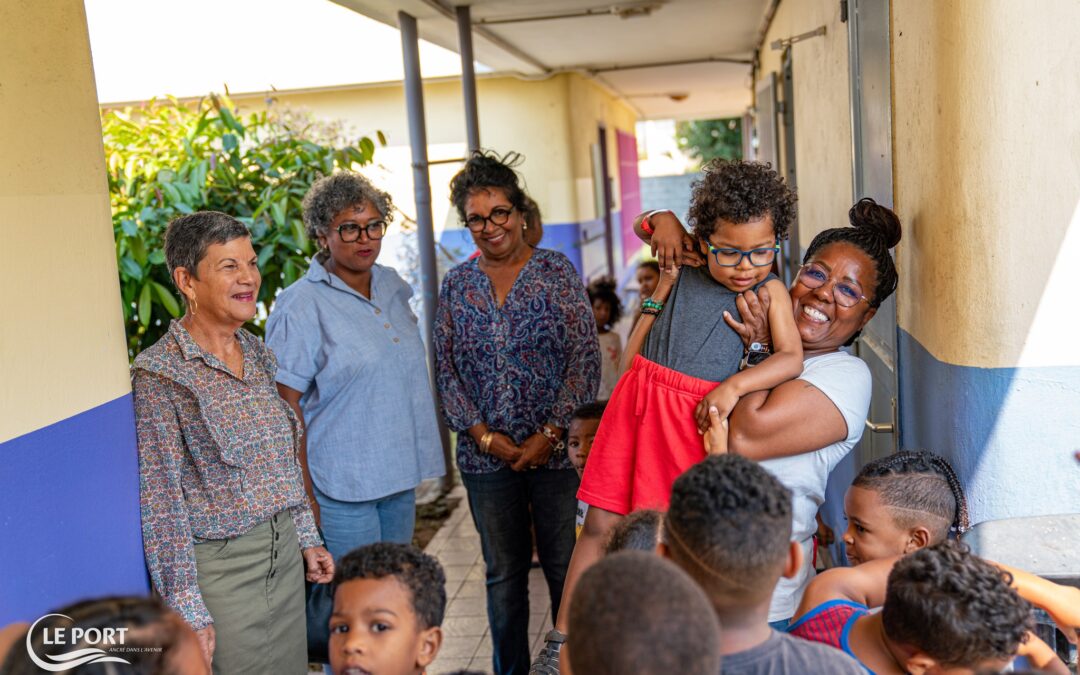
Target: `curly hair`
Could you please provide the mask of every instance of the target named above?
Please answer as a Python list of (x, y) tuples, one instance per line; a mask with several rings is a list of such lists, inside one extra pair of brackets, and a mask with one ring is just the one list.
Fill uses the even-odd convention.
[[(30, 641), (32, 649), (39, 655), (48, 649), (44, 643), (46, 629), (56, 635), (56, 629), (61, 628), (70, 636), (74, 627), (82, 629), (82, 635), (102, 635), (103, 630), (124, 629), (122, 644), (127, 649), (122, 656), (132, 665), (124, 667), (123, 672), (168, 675), (183, 671), (183, 664), (176, 662), (178, 647), (185, 632), (190, 630), (179, 617), (156, 598), (111, 596), (97, 599), (85, 600), (57, 609), (54, 614), (38, 622)], [(10, 675), (19, 675), (42, 672), (30, 659), (26, 649), (12, 649), (0, 667), (0, 672)], [(122, 672), (111, 663), (100, 662), (83, 665), (72, 671), (81, 675), (104, 675)], [(70, 646), (74, 648), (85, 648), (98, 646), (84, 640)]]
[(715, 675), (720, 669), (719, 622), (704, 593), (684, 571), (657, 555), (638, 551), (622, 551), (602, 559), (587, 569), (579, 580), (569, 612), (568, 656), (573, 672), (591, 675)]
[(698, 580), (716, 602), (739, 598), (756, 600), (772, 593), (785, 561), (793, 527), (791, 491), (757, 463), (737, 455), (728, 454), (708, 457), (686, 471), (674, 482), (667, 514), (664, 520), (663, 539), (671, 550), (672, 558)]
[(777, 241), (785, 239), (796, 214), (796, 195), (768, 163), (721, 160), (709, 161), (703, 169), (703, 177), (691, 185), (691, 204), (688, 216), (688, 221), (698, 239), (707, 240), (717, 229), (721, 220), (741, 224), (770, 215)]
[(612, 528), (604, 547), (604, 554), (609, 555), (622, 550), (639, 550), (649, 552), (654, 552), (659, 538), (664, 516), (662, 512), (651, 509), (639, 509), (622, 518)]
[(346, 208), (363, 204), (371, 204), (379, 213), (381, 218), (388, 223), (393, 220), (393, 205), (391, 196), (373, 185), (367, 178), (355, 172), (343, 171), (318, 179), (307, 192), (302, 201), (303, 218), (308, 236), (313, 240), (320, 236), (325, 236), (330, 223)]
[(611, 276), (602, 276), (590, 282), (587, 288), (590, 303), (594, 302), (598, 299), (608, 303), (610, 310), (610, 314), (608, 322), (609, 326), (616, 324), (622, 317), (624, 309), (621, 301), (616, 292), (616, 282)]
[(338, 564), (333, 583), (335, 591), (340, 584), (356, 579), (378, 579), (393, 577), (411, 591), (413, 609), (424, 628), (440, 626), (443, 620), (446, 604), (446, 578), (441, 564), (434, 558), (412, 545), (387, 542), (379, 542), (358, 548), (345, 555)]
[(450, 185), (451, 191), (450, 198), (463, 222), (466, 218), (465, 207), (466, 199), (477, 191), (495, 189), (501, 189), (514, 208), (527, 217), (530, 211), (528, 198), (522, 186), (518, 173), (514, 169), (524, 160), (520, 153), (510, 152), (500, 157), (494, 150), (475, 151), (462, 168), (452, 179)]
[(848, 214), (850, 226), (824, 230), (813, 238), (802, 261), (805, 265), (817, 251), (830, 244), (840, 242), (848, 243), (862, 250), (874, 262), (876, 270), (876, 283), (869, 302), (872, 308), (878, 307), (895, 291), (898, 281), (896, 267), (889, 250), (899, 243), (902, 233), (900, 220), (892, 210), (878, 204), (872, 198), (863, 198), (851, 207)]
[(852, 486), (875, 491), (886, 506), (896, 510), (891, 515), (897, 526), (904, 528), (926, 523), (928, 515), (934, 526), (934, 543), (945, 540), (950, 529), (961, 535), (970, 527), (967, 504), (961, 483), (951, 465), (943, 458), (933, 453), (921, 451), (903, 451), (872, 461), (863, 467), (853, 481)]
[(1020, 644), (1026, 640), (1026, 632), (1034, 628), (1031, 606), (1011, 588), (1012, 576), (971, 554), (966, 546), (951, 540), (909, 554), (898, 561), (889, 575), (882, 617), (884, 631), (891, 640), (920, 649), (944, 666), (973, 668), (989, 659), (1007, 659), (1015, 654)]

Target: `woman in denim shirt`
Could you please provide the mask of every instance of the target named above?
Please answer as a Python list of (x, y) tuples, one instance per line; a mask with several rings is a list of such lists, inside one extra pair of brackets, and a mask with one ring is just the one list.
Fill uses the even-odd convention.
[(305, 482), (330, 553), (337, 560), (356, 547), (380, 541), (411, 543), (415, 518), (415, 488), (422, 480), (443, 475), (445, 471), (424, 346), (408, 301), (413, 291), (393, 269), (376, 263), (391, 214), (391, 198), (357, 173), (342, 172), (317, 180), (303, 200), (303, 214), (308, 233), (321, 246), (304, 277), (280, 293), (268, 318), (266, 340), (280, 362), (276, 378), (280, 394), (306, 422), (306, 441), (300, 445)]

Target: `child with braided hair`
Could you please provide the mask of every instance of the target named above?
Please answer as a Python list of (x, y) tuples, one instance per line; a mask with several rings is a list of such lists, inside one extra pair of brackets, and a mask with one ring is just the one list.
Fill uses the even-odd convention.
[[(966, 558), (974, 559), (961, 544), (948, 549), (950, 532), (958, 536), (969, 528), (967, 505), (958, 477), (946, 459), (928, 451), (904, 451), (870, 462), (859, 472), (844, 498), (849, 527), (843, 536), (849, 561), (854, 567), (829, 569), (810, 582), (789, 632), (801, 638), (824, 642), (854, 654), (865, 666), (879, 673), (871, 662), (885, 655), (873, 653), (881, 646), (863, 639), (872, 632), (865, 629), (870, 608), (885, 604), (887, 584), (892, 585), (892, 570), (913, 553), (936, 549), (945, 561), (940, 570), (971, 567)], [(979, 560), (982, 566), (998, 569), (1003, 579), (1023, 598), (1049, 612), (1072, 640), (1080, 621), (1080, 590), (1055, 584), (1018, 569)], [(1050, 647), (1029, 632), (1013, 648), (1012, 653), (1025, 656), (1038, 668), (1063, 675), (1069, 672)], [(976, 591), (952, 588), (934, 591), (944, 594), (974, 595)], [(947, 650), (931, 657), (939, 665), (959, 657), (946, 655)], [(942, 640), (927, 638), (927, 643), (943, 644)], [(963, 611), (977, 614), (973, 604)], [(970, 598), (959, 605), (970, 605)], [(1000, 596), (997, 602), (1009, 603)]]
[(942, 457), (927, 451), (902, 451), (873, 461), (863, 467), (846, 493), (844, 501), (848, 527), (842, 538), (850, 564), (855, 565), (871, 560), (905, 554), (946, 540), (951, 532), (957, 537), (969, 528), (967, 503), (959, 480), (951, 465)]

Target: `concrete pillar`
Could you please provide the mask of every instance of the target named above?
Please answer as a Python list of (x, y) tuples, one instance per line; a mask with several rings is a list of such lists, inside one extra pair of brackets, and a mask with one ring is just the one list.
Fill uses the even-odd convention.
[(50, 609), (83, 597), (147, 592), (148, 588), (142, 556), (136, 442), (104, 156), (86, 18), (82, 1), (57, 0), (49, 2), (9, 2), (0, 4), (0, 199), (0, 531), (0, 623), (35, 619)]

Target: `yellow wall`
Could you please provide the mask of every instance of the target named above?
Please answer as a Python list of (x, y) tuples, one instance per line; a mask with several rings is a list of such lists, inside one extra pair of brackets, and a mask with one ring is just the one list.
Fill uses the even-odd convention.
[[(595, 217), (592, 190), (589, 145), (595, 142), (598, 122), (633, 133), (636, 118), (630, 108), (603, 91), (597, 85), (576, 74), (562, 74), (543, 80), (523, 80), (507, 77), (482, 77), (477, 80), (481, 146), (503, 152), (514, 150), (526, 157), (520, 168), (530, 194), (540, 203), (545, 221), (555, 223), (577, 222)], [(372, 135), (377, 129), (384, 132), (389, 146), (376, 150), (376, 162), (386, 168), (380, 180), (406, 214), (414, 212), (407, 115), (402, 85), (385, 84), (309, 93), (278, 92), (275, 96), (282, 105), (310, 110), (318, 117), (346, 121), (355, 132)], [(423, 89), (430, 160), (462, 157), (465, 152), (465, 128), (461, 87), (458, 81), (427, 82)], [(431, 166), (431, 184), (436, 227), (456, 223), (456, 215), (450, 211), (448, 181), (460, 167), (457, 163)], [(262, 108), (262, 97), (237, 97), (235, 101), (248, 110)], [(617, 164), (612, 131), (609, 161), (617, 180)]]
[(130, 392), (102, 141), (84, 8), (79, 0), (57, 0), (46, 2), (7, 2), (0, 4), (0, 224), (4, 250), (0, 278), (0, 442), (57, 422)]
[(1035, 6), (1011, 0), (953, 1), (907, 0), (892, 3), (895, 201), (906, 228), (899, 252), (901, 305), (899, 323), (941, 362), (984, 367), (1043, 365), (1080, 365), (1075, 289), (1080, 260), (1080, 46), (1080, 4), (1072, 0), (1047, 0)]
[(791, 0), (780, 3), (763, 43), (757, 85), (771, 72), (776, 72), (779, 80), (782, 52), (769, 47), (771, 42), (810, 31), (822, 25), (826, 26), (827, 33), (792, 45), (797, 183), (799, 199), (799, 233), (801, 246), (805, 247), (816, 233), (828, 228), (847, 225), (847, 213), (852, 201), (851, 129), (849, 104), (847, 26), (840, 22), (839, 3), (834, 0)]

